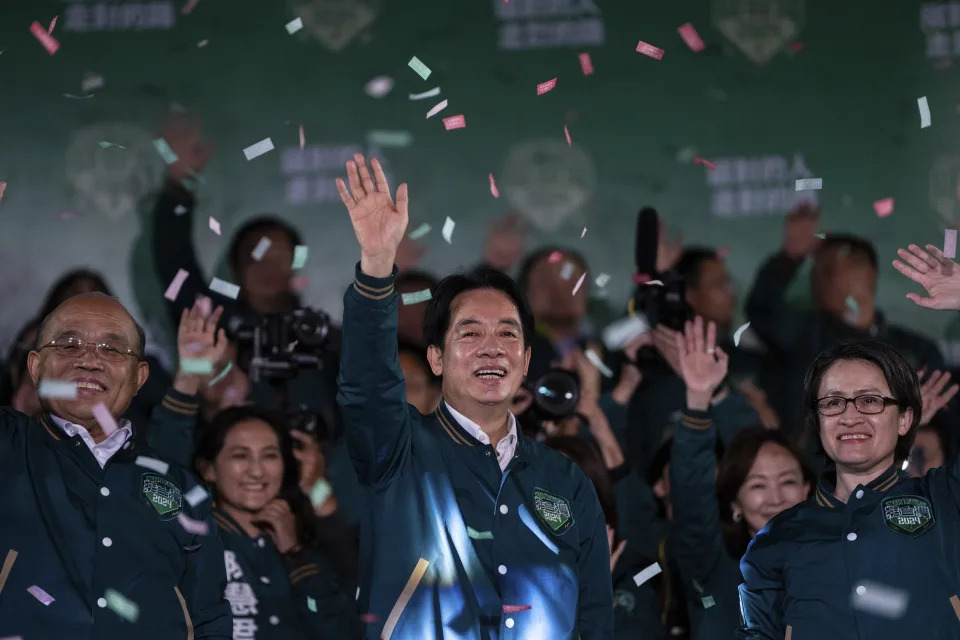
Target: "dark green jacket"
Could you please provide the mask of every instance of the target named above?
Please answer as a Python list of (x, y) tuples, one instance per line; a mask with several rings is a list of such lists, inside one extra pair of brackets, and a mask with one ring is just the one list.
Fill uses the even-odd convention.
[[(172, 462), (166, 470), (154, 470), (137, 463), (138, 457), (161, 458), (157, 452), (137, 446), (132, 439), (101, 468), (79, 436), (69, 438), (46, 416), (39, 422), (5, 407), (0, 412), (0, 556), (5, 556), (0, 573), (0, 636), (46, 639), (114, 640), (121, 637), (142, 640), (228, 640), (233, 636), (230, 609), (223, 597), (225, 583), (223, 549), (210, 513), (208, 498), (191, 507), (185, 497), (198, 483), (188, 471)], [(112, 589), (140, 608), (135, 622), (126, 620), (107, 607), (107, 589)], [(179, 513), (206, 522), (213, 534), (201, 537), (187, 532), (176, 519)], [(26, 590), (35, 585), (55, 599), (46, 607)]]
[(235, 636), (254, 640), (341, 640), (360, 637), (359, 622), (353, 604), (338, 586), (333, 571), (319, 553), (306, 547), (294, 554), (280, 554), (267, 534), (252, 538), (223, 510), (215, 509), (213, 516), (221, 530), (227, 579), (225, 595), (231, 606)]
[(776, 516), (752, 541), (740, 565), (744, 580), (740, 593), (744, 625), (739, 638), (810, 640), (953, 640), (960, 639), (960, 552), (960, 461), (934, 470), (922, 478), (905, 478), (893, 466), (868, 485), (855, 488), (846, 504), (833, 496), (835, 478), (824, 474), (812, 498)]
[(593, 485), (574, 462), (519, 433), (515, 455), (502, 473), (491, 446), (481, 444), (452, 417), (443, 402), (435, 413), (425, 417), (406, 403), (404, 381), (398, 361), (397, 316), (399, 297), (393, 289), (393, 277), (373, 278), (362, 274), (357, 266), (356, 281), (344, 296), (343, 346), (338, 395), (353, 463), (370, 496), (370, 526), (361, 536), (362, 571), (359, 609), (368, 613), (367, 637), (421, 638), (522, 639), (612, 638), (613, 631), (612, 587), (604, 519)]
[(673, 509), (673, 550), (688, 601), (692, 640), (728, 640), (734, 638), (740, 622), (738, 594), (738, 587), (741, 582), (739, 559), (728, 552), (721, 527), (716, 491), (716, 448), (717, 430), (710, 413), (686, 409), (674, 434), (670, 464), (670, 486)]

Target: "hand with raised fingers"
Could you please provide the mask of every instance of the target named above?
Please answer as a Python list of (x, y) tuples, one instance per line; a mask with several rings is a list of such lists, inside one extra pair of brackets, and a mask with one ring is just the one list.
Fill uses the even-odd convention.
[(679, 354), (680, 374), (687, 388), (687, 400), (688, 408), (696, 410), (706, 410), (710, 405), (711, 397), (726, 377), (728, 369), (728, 355), (716, 345), (716, 324), (710, 321), (705, 328), (702, 317), (698, 316), (692, 321), (686, 321), (684, 334), (676, 336), (676, 347)]
[(928, 243), (925, 250), (914, 244), (910, 244), (907, 249), (898, 249), (898, 255), (902, 260), (894, 260), (893, 265), (900, 273), (924, 287), (928, 295), (927, 297), (914, 293), (907, 294), (907, 298), (918, 305), (926, 308), (960, 310), (960, 265), (945, 256), (939, 248)]

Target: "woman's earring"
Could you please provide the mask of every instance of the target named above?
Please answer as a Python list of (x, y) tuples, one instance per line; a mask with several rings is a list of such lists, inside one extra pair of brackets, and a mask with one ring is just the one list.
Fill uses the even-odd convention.
[(735, 523), (737, 523), (741, 522), (742, 518), (742, 514), (739, 510), (735, 509), (734, 509), (732, 513), (732, 518)]

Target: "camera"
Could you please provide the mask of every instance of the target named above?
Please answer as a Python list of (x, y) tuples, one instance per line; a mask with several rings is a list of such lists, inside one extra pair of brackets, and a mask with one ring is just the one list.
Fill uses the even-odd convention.
[(580, 397), (580, 389), (579, 380), (576, 373), (565, 369), (553, 368), (542, 375), (532, 384), (525, 384), (532, 395), (532, 403), (530, 409), (538, 420), (561, 420), (575, 414)]
[(233, 316), (226, 323), (228, 333), (238, 344), (242, 359), (252, 382), (277, 382), (292, 379), (301, 369), (323, 369), (322, 355), (328, 345), (331, 323), (329, 316), (321, 311), (308, 308), (299, 308), (289, 313), (258, 316)]
[[(631, 302), (631, 312), (644, 315), (648, 326), (653, 327), (661, 324), (676, 331), (683, 331), (685, 322), (692, 318), (692, 312), (686, 301), (684, 283), (681, 277), (673, 272), (657, 273), (657, 264), (660, 230), (660, 223), (657, 211), (651, 207), (644, 207), (638, 214), (635, 245), (635, 259), (637, 278), (637, 287)], [(643, 283), (655, 279), (660, 279), (662, 286)]]

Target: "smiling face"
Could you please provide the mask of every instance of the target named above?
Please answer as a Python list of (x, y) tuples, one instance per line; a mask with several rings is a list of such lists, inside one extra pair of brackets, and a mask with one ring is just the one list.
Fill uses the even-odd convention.
[[(102, 401), (114, 418), (119, 418), (127, 409), (133, 397), (149, 376), (149, 366), (134, 355), (126, 355), (115, 361), (105, 359), (89, 345), (79, 355), (72, 357), (60, 353), (56, 348), (48, 347), (30, 353), (28, 357), (29, 372), (35, 384), (43, 380), (73, 381), (77, 386), (77, 397), (73, 399), (47, 397), (40, 399), (43, 409), (58, 417), (87, 428), (96, 440), (101, 431), (91, 409)], [(76, 296), (61, 304), (49, 317), (41, 335), (42, 344), (71, 337), (94, 343), (109, 342), (124, 350), (131, 349), (139, 355), (140, 342), (135, 323), (119, 302), (103, 294), (94, 293)]]
[(215, 485), (218, 500), (228, 511), (232, 509), (250, 513), (257, 512), (278, 495), (282, 484), (284, 466), (278, 436), (268, 424), (257, 418), (237, 422), (227, 434), (222, 447), (212, 464), (205, 467), (203, 475), (206, 481)]
[[(863, 474), (882, 471), (894, 463), (894, 454), (898, 438), (907, 434), (911, 428), (913, 417), (912, 409), (901, 410), (896, 406), (888, 405), (878, 414), (861, 414), (850, 401), (841, 415), (831, 416), (819, 415), (820, 437), (823, 448), (828, 457), (836, 463), (838, 472), (857, 473)], [(849, 398), (867, 394), (892, 397), (890, 388), (881, 370), (875, 364), (862, 360), (837, 360), (824, 373), (818, 391), (818, 398), (829, 396), (839, 396)]]
[(525, 345), (518, 310), (510, 297), (501, 291), (493, 289), (473, 289), (460, 294), (453, 300), (450, 310), (450, 323), (446, 333), (442, 350), (435, 345), (428, 347), (428, 357), (433, 373), (442, 377), (443, 396), (462, 414), (474, 408), (500, 405), (508, 410), (526, 374), (531, 352)]
[(732, 503), (733, 510), (741, 512), (751, 536), (764, 527), (774, 516), (807, 498), (810, 488), (804, 480), (800, 463), (787, 449), (773, 442), (766, 442), (759, 449), (749, 472), (738, 492), (736, 500)]

